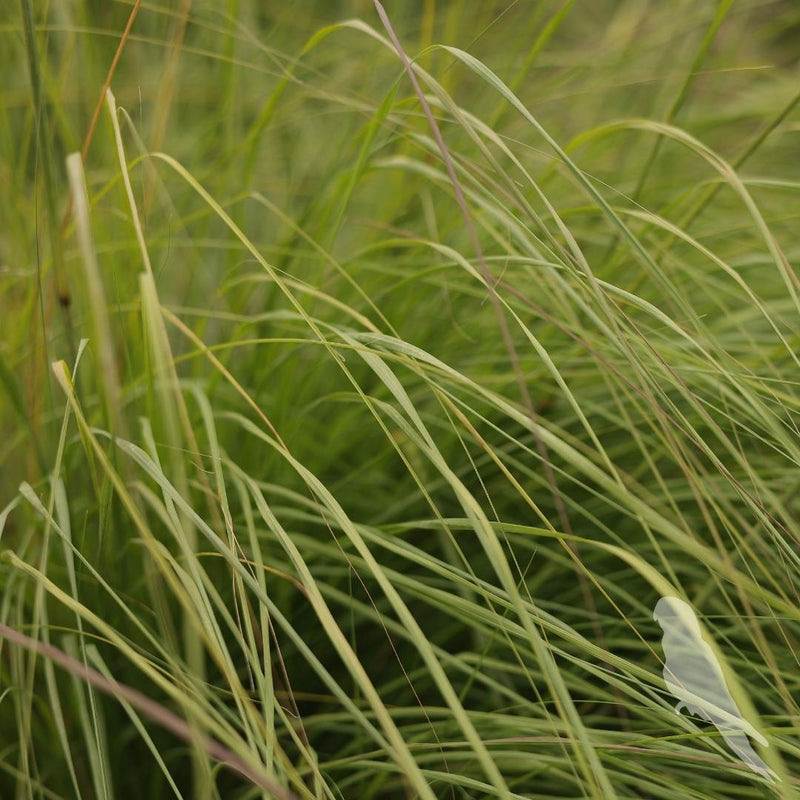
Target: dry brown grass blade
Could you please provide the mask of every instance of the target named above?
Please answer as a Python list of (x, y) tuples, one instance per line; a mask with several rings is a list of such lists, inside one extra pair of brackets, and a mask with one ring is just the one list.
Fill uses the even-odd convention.
[[(130, 35), (131, 30), (141, 5), (141, 0), (134, 0), (133, 6), (113, 58), (106, 77), (101, 89), (81, 150), (81, 159), (85, 163), (93, 136), (102, 108), (104, 100)], [(62, 236), (72, 217), (73, 203), (71, 197), (63, 218), (61, 228)]]
[(36, 640), (0, 622), (0, 637), (42, 656), (103, 692), (128, 703), (157, 724), (189, 743), (197, 743), (213, 758), (277, 798), (284, 800), (299, 800), (295, 794), (274, 782), (267, 776), (217, 741), (207, 736), (198, 736), (185, 721), (159, 703), (130, 686), (111, 680), (51, 644)]

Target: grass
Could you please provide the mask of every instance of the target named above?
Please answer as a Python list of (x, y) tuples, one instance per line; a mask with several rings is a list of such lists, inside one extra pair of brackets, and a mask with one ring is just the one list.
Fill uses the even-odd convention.
[[(4, 798), (521, 798), (795, 798), (798, 794), (800, 419), (800, 289), (797, 46), (800, 11), (782, 0), (703, 3), (435, 3), (306, 2), (303, 11), (273, 2), (42, 4), (22, 0), (0, 17), (0, 52), (7, 71), (0, 104), (0, 300), (4, 334), (0, 343), (0, 794)], [(651, 615), (660, 596), (682, 597), (694, 609), (741, 715), (770, 745), (752, 744), (777, 780), (751, 770), (702, 717), (677, 713), (663, 678), (662, 631)]]

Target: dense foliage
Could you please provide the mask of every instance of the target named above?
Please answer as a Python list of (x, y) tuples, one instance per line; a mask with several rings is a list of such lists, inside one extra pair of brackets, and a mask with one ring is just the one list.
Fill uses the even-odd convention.
[[(20, 0), (0, 15), (0, 313), (0, 796), (12, 798), (559, 798), (792, 798), (798, 784), (800, 449), (800, 182), (798, 89), (800, 8), (791, 0), (455, 2), (336, 2)], [(662, 595), (688, 601), (767, 770), (751, 770), (697, 705), (675, 714), (654, 607)]]

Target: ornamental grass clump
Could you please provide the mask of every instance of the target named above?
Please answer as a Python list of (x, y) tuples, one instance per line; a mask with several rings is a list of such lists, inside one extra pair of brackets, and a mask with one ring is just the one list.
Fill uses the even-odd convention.
[(800, 458), (800, 293), (797, 32), (800, 19), (793, 3), (421, 3), (307, 2), (302, 10), (278, 3), (21, 3), (6, 10), (0, 37), (6, 79), (0, 105), (0, 302), (4, 334), (0, 343), (0, 794), (1, 798), (280, 798), (284, 800), (512, 798), (789, 799), (797, 794)]

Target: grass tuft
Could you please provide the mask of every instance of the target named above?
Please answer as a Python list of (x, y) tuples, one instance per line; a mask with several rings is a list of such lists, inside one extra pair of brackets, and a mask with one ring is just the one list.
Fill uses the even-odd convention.
[[(5, 334), (0, 342), (0, 681), (0, 798), (281, 798), (285, 800), (539, 798), (747, 800), (798, 796), (800, 501), (800, 289), (797, 47), (798, 13), (791, 2), (641, 3), (394, 3), (309, 0), (303, 11), (277, 3), (37, 4), (22, 0), (0, 23), (0, 56), (8, 67), (0, 104), (0, 302)], [(706, 647), (696, 652), (689, 707), (680, 714), (664, 673), (668, 633), (652, 616), (662, 596), (687, 602)], [(716, 710), (694, 695), (701, 677), (723, 675), (732, 706)], [(749, 732), (754, 759), (730, 745)]]

